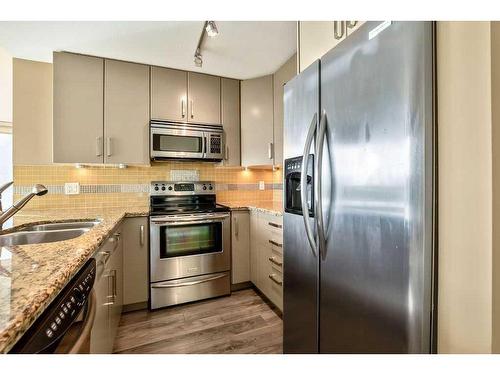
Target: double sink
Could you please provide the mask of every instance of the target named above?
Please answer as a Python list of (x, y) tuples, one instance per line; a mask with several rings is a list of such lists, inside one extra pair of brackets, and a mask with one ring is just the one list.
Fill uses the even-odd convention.
[(72, 239), (82, 235), (101, 222), (99, 219), (95, 219), (87, 221), (74, 221), (54, 223), (31, 225), (23, 227), (18, 231), (0, 236), (0, 246), (10, 246), (48, 243)]

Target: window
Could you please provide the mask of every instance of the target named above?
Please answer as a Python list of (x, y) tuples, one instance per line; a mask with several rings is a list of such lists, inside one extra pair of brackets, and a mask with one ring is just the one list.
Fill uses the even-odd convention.
[[(9, 124), (0, 122), (0, 186), (5, 183), (13, 180), (13, 174), (12, 147), (12, 128)], [(13, 188), (11, 187), (2, 193), (2, 205), (4, 209), (11, 206), (13, 202)], [(4, 226), (11, 226), (11, 219)]]

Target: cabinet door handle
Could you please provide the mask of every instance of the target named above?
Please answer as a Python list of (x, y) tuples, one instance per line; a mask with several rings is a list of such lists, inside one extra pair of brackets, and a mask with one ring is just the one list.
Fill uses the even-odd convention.
[(268, 155), (269, 159), (272, 159), (273, 157), (273, 144), (271, 141), (268, 145)]
[(105, 276), (107, 277), (108, 291), (106, 298), (107, 298), (107, 302), (103, 304), (105, 305), (113, 305), (115, 302), (114, 286), (114, 282), (113, 278), (114, 278), (113, 270), (112, 270)]
[(102, 141), (102, 137), (98, 136), (97, 138), (96, 136), (96, 156), (102, 156), (103, 151), (102, 148), (103, 144)]
[(346, 24), (347, 28), (351, 29), (355, 27), (357, 25), (357, 21), (346, 21)]
[(140, 246), (144, 246), (145, 238), (145, 229), (144, 225), (141, 225), (139, 229), (140, 229)]
[[(342, 39), (345, 33), (345, 25), (344, 21), (334, 21), (334, 38), (338, 40)], [(340, 23), (340, 28), (339, 26)]]
[(230, 146), (226, 145), (225, 152), (225, 160), (228, 160), (229, 158), (229, 147)]
[(107, 137), (106, 139), (106, 143), (107, 155), (108, 157), (112, 155), (112, 141), (111, 137)]
[(113, 289), (113, 302), (115, 302), (115, 298), (117, 297), (117, 272), (118, 271), (114, 270), (112, 272), (112, 277), (113, 285), (112, 283)]
[(270, 262), (280, 267), (282, 267), (282, 264), (284, 263), (277, 261), (275, 257), (270, 257), (268, 258)]
[(278, 285), (282, 286), (283, 282), (276, 279), (274, 274), (271, 274), (267, 276), (272, 280), (272, 281)]
[(274, 241), (275, 240), (269, 240), (269, 244), (270, 242), (271, 244), (280, 248), (282, 248), (283, 245)]
[(181, 99), (181, 114), (182, 118), (185, 118), (186, 114), (185, 105), (185, 99)]
[(239, 231), (239, 226), (238, 222), (237, 217), (234, 217), (235, 231), (235, 236), (238, 237)]
[(269, 225), (273, 227), (281, 229), (282, 227), (282, 225), (271, 222), (268, 222), (268, 226)]
[(190, 100), (190, 111), (191, 113), (190, 116), (192, 120), (194, 117), (194, 101), (192, 100)]

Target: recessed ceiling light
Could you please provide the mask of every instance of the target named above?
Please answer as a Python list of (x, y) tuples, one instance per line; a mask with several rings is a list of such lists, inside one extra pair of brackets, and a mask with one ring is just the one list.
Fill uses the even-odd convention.
[(213, 37), (217, 36), (219, 32), (215, 23), (215, 21), (207, 21), (206, 27), (205, 28), (207, 33), (209, 37)]

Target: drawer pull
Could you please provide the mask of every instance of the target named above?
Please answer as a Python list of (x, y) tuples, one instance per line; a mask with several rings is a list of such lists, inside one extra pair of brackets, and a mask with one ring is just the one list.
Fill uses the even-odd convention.
[(274, 277), (276, 275), (272, 274), (268, 276), (272, 281), (278, 285), (282, 286), (283, 282), (278, 280)]
[(269, 244), (270, 242), (271, 244), (276, 246), (280, 248), (282, 248), (283, 245), (272, 240), (269, 240)]
[(268, 222), (268, 226), (269, 225), (273, 227), (281, 229), (282, 227), (282, 225), (271, 222)]
[(280, 267), (282, 267), (283, 263), (276, 260), (275, 257), (269, 257), (269, 259), (268, 257), (269, 261), (276, 265)]

